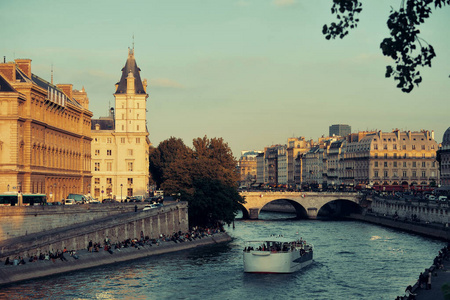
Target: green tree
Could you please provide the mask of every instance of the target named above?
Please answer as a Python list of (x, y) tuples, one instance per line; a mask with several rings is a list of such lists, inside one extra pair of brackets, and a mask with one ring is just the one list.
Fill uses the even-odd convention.
[(237, 191), (237, 184), (239, 176), (236, 168), (237, 164), (227, 143), (220, 138), (209, 139), (206, 137), (193, 139), (193, 149), (186, 147), (180, 139), (171, 138), (163, 142), (150, 154), (150, 173), (157, 178), (156, 180), (167, 194), (180, 194), (182, 200), (189, 202), (189, 221), (191, 225), (199, 225), (203, 226), (213, 224), (219, 221), (230, 223), (239, 209), (239, 204), (245, 202)]
[[(395, 63), (395, 67), (390, 65), (386, 67), (385, 77), (391, 77), (398, 82), (397, 87), (404, 92), (408, 93), (412, 91), (415, 85), (419, 86), (422, 81), (422, 77), (417, 69), (418, 67), (431, 66), (431, 61), (436, 55), (433, 47), (420, 37), (419, 25), (425, 22), (430, 16), (432, 12), (432, 5), (435, 8), (441, 8), (446, 5), (450, 5), (450, 0), (402, 0), (398, 11), (392, 8), (387, 23), (390, 33), (390, 37), (386, 38), (381, 42), (380, 47), (384, 55), (392, 58)], [(331, 12), (336, 15), (338, 22), (334, 22), (329, 25), (324, 25), (322, 31), (327, 39), (343, 38), (348, 34), (348, 30), (356, 28), (359, 21), (358, 15), (362, 10), (362, 3), (358, 0), (333, 0)]]

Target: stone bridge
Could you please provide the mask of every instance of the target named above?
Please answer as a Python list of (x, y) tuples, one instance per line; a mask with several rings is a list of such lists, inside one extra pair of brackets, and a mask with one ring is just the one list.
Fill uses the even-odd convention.
[(246, 202), (243, 206), (243, 212), (244, 218), (257, 219), (262, 208), (267, 204), (275, 200), (285, 200), (291, 204), (295, 208), (298, 217), (306, 217), (310, 219), (316, 219), (320, 210), (327, 204), (338, 201), (342, 202), (352, 203), (354, 207), (360, 208), (360, 198), (357, 193), (326, 193), (304, 192), (242, 192), (241, 196), (245, 197)]

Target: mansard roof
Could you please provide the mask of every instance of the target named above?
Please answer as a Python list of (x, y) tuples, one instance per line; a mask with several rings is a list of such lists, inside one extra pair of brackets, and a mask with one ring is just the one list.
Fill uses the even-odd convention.
[(97, 124), (98, 126), (98, 130), (114, 130), (115, 128), (115, 123), (113, 118), (111, 117), (103, 117), (99, 119), (91, 119), (91, 130), (97, 130)]
[[(62, 90), (55, 85), (52, 84), (34, 74), (30, 74), (32, 75), (32, 80), (35, 84), (43, 89), (48, 91), (49, 96), (49, 100), (53, 102), (59, 102), (56, 100), (59, 99), (64, 99), (59, 101), (61, 106), (65, 106), (65, 102), (71, 103), (73, 105), (78, 107), (82, 107), (82, 106), (78, 101), (73, 98), (70, 98), (66, 96)], [(54, 94), (57, 99), (53, 99), (54, 100), (50, 99), (53, 92)]]
[(146, 94), (145, 89), (144, 89), (140, 75), (140, 70), (138, 66), (134, 57), (134, 49), (129, 49), (128, 57), (126, 62), (124, 68), (122, 68), (122, 75), (120, 81), (118, 82), (118, 86), (115, 94), (125, 94), (127, 91), (127, 77), (130, 72), (133, 74), (135, 87), (135, 94)]
[(16, 91), (8, 82), (8, 81), (3, 78), (1, 74), (0, 75), (0, 92), (16, 92)]

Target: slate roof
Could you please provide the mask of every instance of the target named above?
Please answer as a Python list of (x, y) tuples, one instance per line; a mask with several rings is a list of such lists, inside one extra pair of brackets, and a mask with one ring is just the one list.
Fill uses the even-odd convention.
[(115, 94), (126, 94), (127, 88), (127, 79), (128, 75), (131, 71), (135, 79), (135, 94), (146, 94), (145, 89), (144, 89), (140, 75), (140, 70), (136, 63), (134, 56), (134, 50), (129, 48), (129, 54), (126, 62), (124, 68), (122, 68), (122, 75), (120, 81), (118, 82), (118, 86)]
[(0, 75), (0, 92), (16, 92), (14, 88), (3, 78), (1, 74)]
[(95, 119), (91, 119), (91, 130), (96, 130), (96, 125), (97, 123), (100, 127), (99, 130), (114, 130), (115, 128), (115, 123), (113, 118), (111, 117), (104, 117), (106, 118)]

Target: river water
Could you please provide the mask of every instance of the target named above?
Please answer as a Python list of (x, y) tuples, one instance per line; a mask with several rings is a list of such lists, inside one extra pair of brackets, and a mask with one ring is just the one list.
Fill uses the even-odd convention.
[[(204, 299), (395, 299), (397, 295), (402, 295), (406, 286), (413, 283), (424, 268), (429, 267), (440, 249), (445, 246), (443, 242), (369, 224), (351, 221), (288, 220), (295, 215), (262, 212), (258, 221), (235, 221), (235, 228), (227, 228), (228, 233), (235, 239), (226, 245), (215, 245), (189, 251), (168, 254), (25, 282), (20, 284), (0, 288), (0, 299)], [(286, 237), (302, 237), (315, 246), (313, 265), (293, 274), (248, 274), (243, 272), (242, 253), (245, 239), (264, 237), (273, 234), (282, 234)]]

